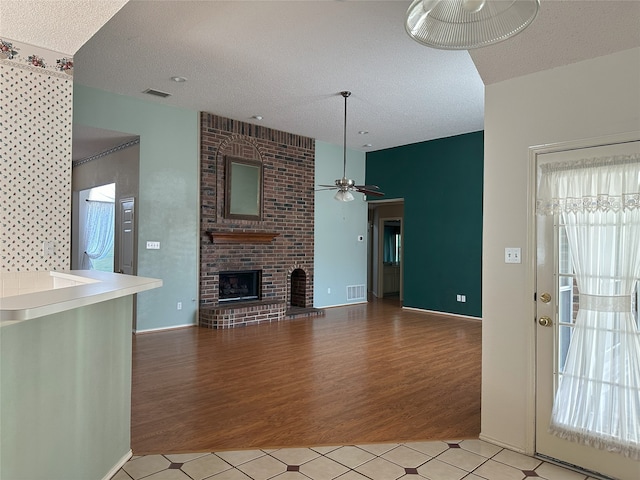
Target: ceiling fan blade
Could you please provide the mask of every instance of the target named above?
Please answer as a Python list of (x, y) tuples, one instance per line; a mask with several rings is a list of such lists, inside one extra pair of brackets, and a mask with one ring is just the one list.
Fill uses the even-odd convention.
[(321, 184), (317, 186), (322, 187), (327, 187), (332, 188), (336, 188), (338, 187), (334, 184), (335, 185), (325, 185)]
[(355, 185), (355, 188), (371, 190), (379, 190), (380, 188), (379, 186), (375, 185)]
[(334, 186), (332, 187), (320, 185), (320, 187), (327, 187), (325, 188), (320, 188), (313, 190), (316, 191), (335, 190), (338, 188)]
[(357, 191), (366, 195), (377, 196), (381, 197), (386, 195), (382, 192), (361, 188), (356, 187), (356, 189)]

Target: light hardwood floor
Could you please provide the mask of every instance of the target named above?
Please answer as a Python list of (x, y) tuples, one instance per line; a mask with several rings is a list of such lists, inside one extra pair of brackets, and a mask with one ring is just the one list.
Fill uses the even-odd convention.
[(325, 316), (307, 318), (226, 330), (211, 330), (197, 327), (133, 336), (132, 446), (134, 454), (173, 453), (253, 448), (291, 447), (477, 438), (480, 432), (481, 322), (401, 309), (397, 300), (382, 300), (359, 305), (326, 309)]

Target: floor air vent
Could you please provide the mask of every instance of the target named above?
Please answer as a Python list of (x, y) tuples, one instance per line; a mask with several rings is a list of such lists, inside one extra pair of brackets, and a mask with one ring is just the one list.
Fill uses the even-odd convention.
[(365, 285), (354, 285), (352, 286), (347, 286), (347, 301), (364, 300), (366, 299), (366, 289)]

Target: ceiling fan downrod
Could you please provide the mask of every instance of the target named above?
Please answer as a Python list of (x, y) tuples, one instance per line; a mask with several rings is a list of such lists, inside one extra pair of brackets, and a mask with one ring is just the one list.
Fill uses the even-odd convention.
[(344, 97), (344, 120), (343, 143), (343, 180), (347, 178), (346, 175), (346, 146), (347, 124), (347, 98), (351, 95), (351, 91), (343, 91), (339, 93)]

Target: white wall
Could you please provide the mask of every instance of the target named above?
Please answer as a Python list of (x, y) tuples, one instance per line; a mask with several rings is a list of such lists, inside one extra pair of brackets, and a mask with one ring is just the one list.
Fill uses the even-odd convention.
[[(534, 348), (533, 257), (531, 237), (533, 233), (528, 214), (529, 180), (528, 150), (531, 146), (598, 137), (640, 129), (640, 49), (637, 48), (487, 86), (485, 90), (485, 144), (483, 250), (483, 325), (482, 437), (525, 452), (533, 448), (533, 402)], [(504, 264), (504, 247), (523, 247), (523, 264)]]
[[(367, 281), (367, 205), (361, 194), (355, 193), (355, 199), (350, 202), (339, 202), (334, 199), (335, 190), (315, 192), (314, 281), (314, 306), (319, 308), (359, 302), (347, 302), (346, 287), (350, 285), (365, 285), (365, 292)], [(331, 184), (343, 174), (343, 147), (316, 141), (315, 166), (315, 184)], [(365, 153), (347, 150), (347, 176), (360, 184), (365, 182)], [(359, 235), (364, 237), (362, 242), (357, 241)]]

